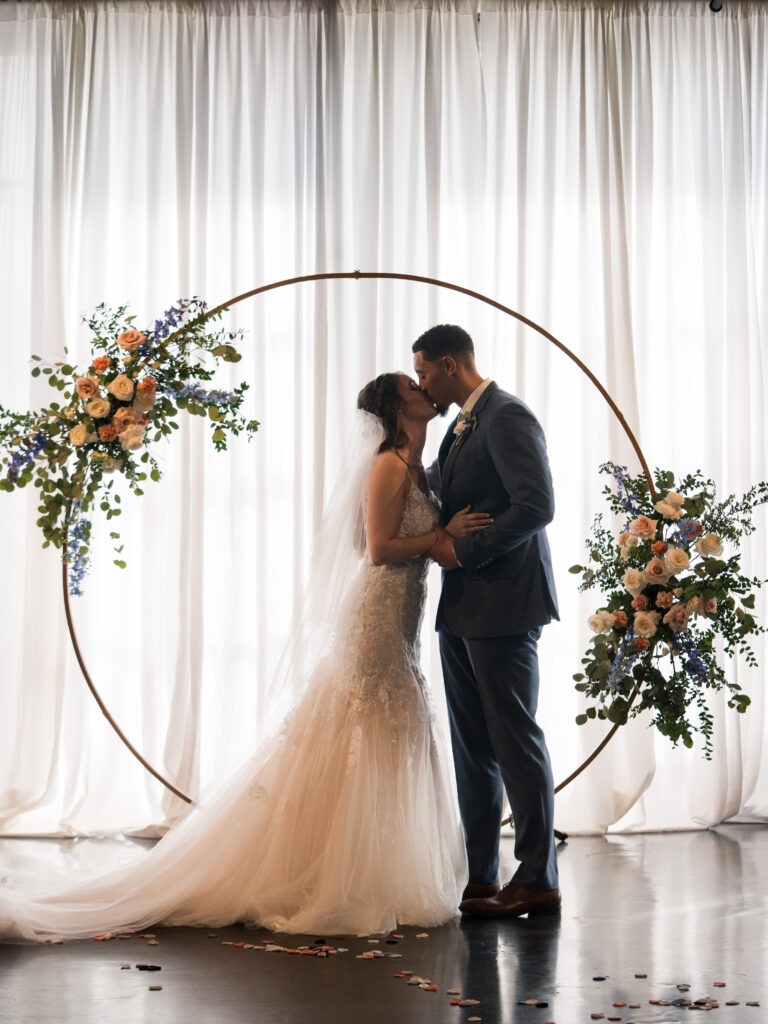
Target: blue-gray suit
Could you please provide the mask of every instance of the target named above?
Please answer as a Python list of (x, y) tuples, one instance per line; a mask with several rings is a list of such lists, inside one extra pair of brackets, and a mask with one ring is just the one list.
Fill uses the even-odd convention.
[(553, 779), (544, 736), (535, 719), (538, 696), (537, 642), (543, 625), (559, 616), (545, 527), (554, 515), (553, 489), (542, 428), (526, 405), (491, 382), (473, 407), (474, 426), (455, 436), (452, 422), (429, 473), (431, 486), (441, 499), (444, 524), (465, 505), (490, 514), (495, 522), (485, 530), (456, 540), (454, 548), (461, 567), (444, 573), (437, 620), (461, 810), (472, 882), (487, 883), (497, 880), (499, 840), (504, 788), (515, 819), (515, 855), (520, 865), (512, 881), (531, 889), (548, 890), (558, 887), (553, 825)]

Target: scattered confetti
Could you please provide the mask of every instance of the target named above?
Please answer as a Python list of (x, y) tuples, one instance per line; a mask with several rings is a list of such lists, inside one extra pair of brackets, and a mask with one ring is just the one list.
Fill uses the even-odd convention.
[(607, 980), (605, 976), (594, 976), (592, 980), (598, 982)]
[(647, 974), (645, 973), (635, 973), (635, 978), (638, 979), (643, 979), (647, 978)]
[(162, 986), (158, 985), (152, 985), (154, 986), (149, 986), (149, 991), (160, 991), (162, 990)]
[(415, 937), (419, 939), (424, 938), (428, 938), (429, 934), (425, 932), (423, 933), (417, 933)]
[(726, 987), (726, 983), (724, 982), (713, 982), (713, 986), (715, 987), (722, 988)]

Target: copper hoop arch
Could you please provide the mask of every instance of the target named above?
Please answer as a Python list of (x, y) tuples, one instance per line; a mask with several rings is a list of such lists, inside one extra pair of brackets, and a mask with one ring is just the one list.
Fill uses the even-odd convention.
[[(259, 286), (214, 307), (205, 314), (207, 318), (251, 297), (287, 286), (327, 280), (365, 280), (378, 279), (408, 281), (442, 288), (460, 293), (484, 303), (510, 316), (534, 330), (561, 351), (579, 367), (603, 397), (621, 425), (637, 456), (648, 484), (651, 497), (656, 498), (655, 488), (649, 467), (638, 442), (621, 411), (604, 386), (583, 361), (551, 333), (520, 313), (484, 294), (453, 283), (425, 276), (392, 272), (366, 272), (355, 270), (351, 272), (329, 272), (298, 276)], [(69, 602), (65, 555), (67, 548), (65, 537), (62, 560), (62, 578), (65, 610), (68, 629), (79, 666), (86, 682), (101, 711), (120, 739), (139, 762), (168, 789), (187, 803), (193, 800), (168, 781), (144, 759), (119, 728), (99, 694), (86, 668), (77, 640)], [(556, 794), (585, 770), (601, 752), (620, 727), (616, 723), (585, 761), (554, 789)], [(629, 698), (629, 705), (633, 702), (637, 694), (636, 688)], [(512, 819), (507, 819), (501, 824), (507, 824)]]

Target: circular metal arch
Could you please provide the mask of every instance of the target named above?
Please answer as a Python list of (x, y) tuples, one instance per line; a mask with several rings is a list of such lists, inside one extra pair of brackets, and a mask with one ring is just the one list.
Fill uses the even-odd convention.
[[(637, 456), (647, 481), (651, 498), (657, 498), (651, 473), (638, 441), (617, 404), (593, 372), (564, 344), (548, 331), (520, 313), (484, 294), (453, 283), (425, 276), (392, 272), (366, 272), (355, 270), (350, 272), (329, 272), (298, 276), (259, 286), (214, 307), (205, 314), (207, 318), (251, 297), (284, 287), (305, 283), (329, 280), (389, 280), (408, 281), (446, 289), (457, 292), (484, 303), (510, 316), (534, 330), (573, 361), (592, 383), (607, 403), (621, 425)], [(144, 767), (168, 789), (187, 803), (193, 803), (192, 799), (166, 779), (137, 751), (117, 725), (98, 692), (88, 672), (77, 641), (69, 600), (66, 565), (63, 561), (62, 582), (67, 625), (78, 663), (86, 682), (100, 709), (123, 743)], [(615, 724), (586, 760), (562, 782), (554, 788), (556, 794), (585, 770), (606, 746), (620, 726)], [(637, 694), (636, 689), (628, 700), (631, 705)], [(67, 545), (65, 536), (62, 558), (66, 555)]]

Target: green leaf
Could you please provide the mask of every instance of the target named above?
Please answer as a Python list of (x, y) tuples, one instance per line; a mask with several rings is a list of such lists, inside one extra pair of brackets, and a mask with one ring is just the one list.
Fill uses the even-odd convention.
[(116, 559), (112, 561), (115, 565), (122, 569), (125, 569), (127, 564), (124, 560)]
[(580, 565), (576, 564), (569, 568), (569, 573), (573, 574), (577, 574), (582, 572), (584, 567)]
[(755, 594), (751, 594), (741, 599), (741, 604), (746, 608), (750, 609), (754, 609), (755, 605)]
[(588, 722), (588, 718), (587, 714), (580, 714), (575, 717), (575, 721), (577, 725), (583, 725)]
[(220, 428), (214, 431), (212, 437), (214, 442), (219, 442), (224, 440), (226, 435), (225, 436), (225, 431)]
[[(39, 377), (41, 372), (41, 371), (40, 367), (35, 366), (31, 371), (31, 375), (34, 377)], [(38, 357), (32, 357), (35, 358), (40, 358)]]

